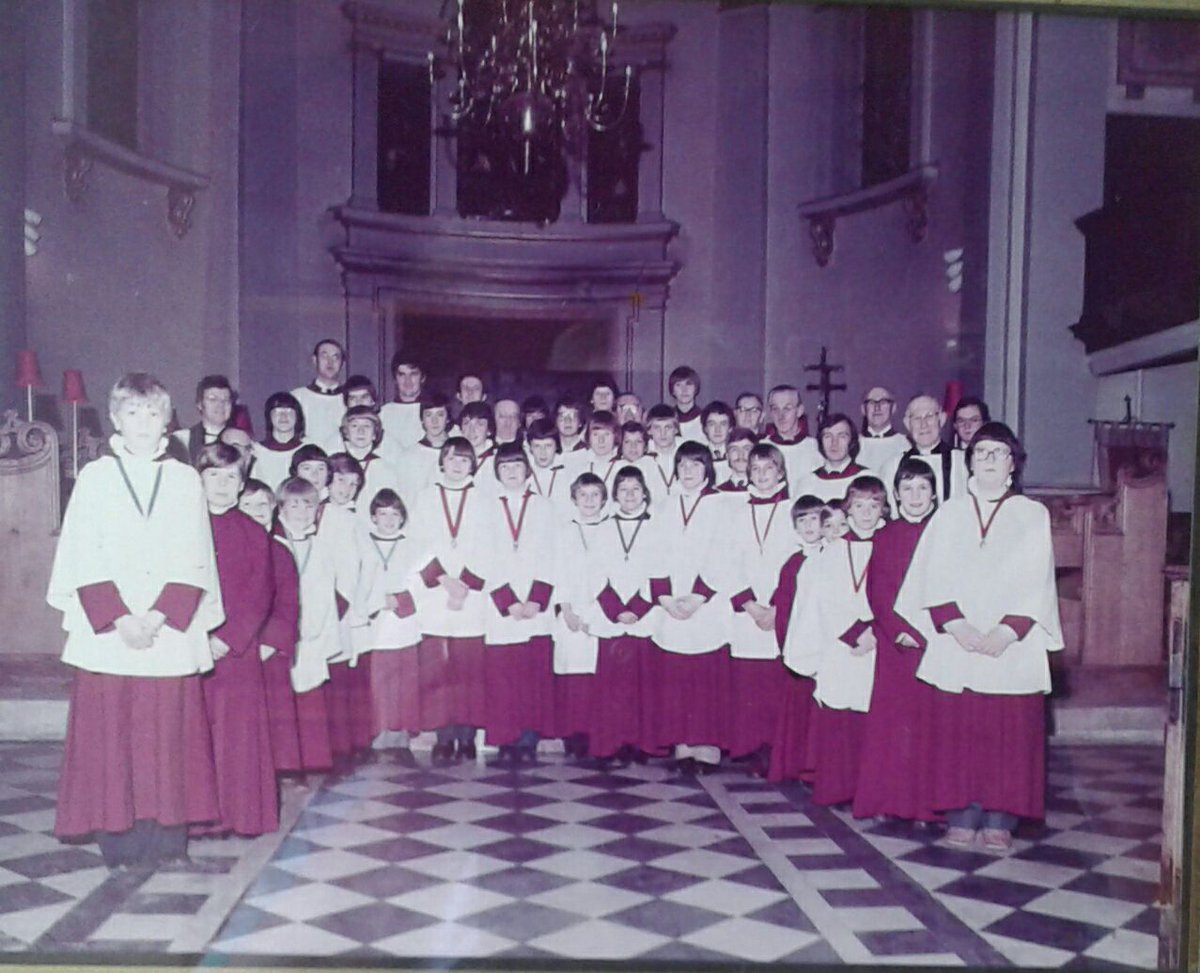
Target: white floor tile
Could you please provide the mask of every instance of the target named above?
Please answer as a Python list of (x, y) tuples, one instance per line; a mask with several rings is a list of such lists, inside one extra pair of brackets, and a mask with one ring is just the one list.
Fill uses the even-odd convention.
[(715, 879), (694, 885), (666, 894), (663, 899), (710, 910), (730, 916), (742, 916), (788, 898), (782, 890), (761, 889), (719, 879)]
[(144, 913), (116, 913), (103, 922), (91, 935), (90, 939), (103, 940), (153, 941), (172, 941), (182, 930), (191, 917), (179, 915), (164, 915)]
[(894, 956), (872, 957), (871, 965), (888, 966), (901, 966), (911, 969), (928, 966), (939, 967), (958, 967), (965, 966), (966, 962), (960, 957), (955, 954), (903, 954)]
[(313, 881), (329, 881), (358, 874), (383, 867), (385, 863), (373, 858), (350, 851), (337, 849), (328, 849), (274, 862), (274, 866)]
[(586, 957), (589, 961), (604, 960), (627, 960), (670, 941), (667, 937), (603, 919), (593, 919), (529, 941), (530, 946), (566, 957)]
[(838, 919), (854, 932), (898, 931), (925, 928), (919, 919), (906, 909), (898, 906), (842, 906), (837, 909)]
[(685, 823), (713, 814), (716, 809), (701, 807), (696, 805), (664, 801), (636, 808), (634, 813), (640, 816), (647, 817), (666, 822)]
[(1028, 967), (1059, 968), (1075, 956), (1072, 952), (986, 932), (980, 932), (983, 938), (1014, 965)]
[(528, 901), (551, 908), (554, 908), (592, 918), (599, 918), (651, 900), (652, 896), (590, 881), (580, 881), (531, 896)]
[(450, 920), (470, 915), (515, 901), (511, 897), (484, 889), (451, 882), (441, 884), (391, 897), (387, 901), (391, 904), (443, 920)]
[(1109, 856), (1119, 855), (1141, 843), (1140, 839), (1129, 839), (1078, 831), (1067, 831), (1051, 835), (1043, 844), (1072, 849), (1088, 853)]
[[(804, 881), (815, 889), (862, 889), (879, 888), (878, 882), (865, 870), (858, 868), (848, 868), (844, 869), (819, 869), (803, 872)], [(942, 882), (949, 881), (953, 878), (959, 877), (960, 873), (954, 872)], [(905, 866), (906, 870), (909, 867), (925, 869), (930, 866)], [(939, 869), (936, 871), (947, 871)]]
[(304, 829), (294, 829), (292, 833), (296, 836), (310, 842), (329, 848), (347, 848), (396, 838), (393, 832), (358, 822), (338, 822)]
[(374, 798), (393, 794), (409, 790), (403, 783), (392, 780), (356, 776), (356, 777), (333, 784), (328, 789), (333, 792), (355, 798)]
[[(808, 838), (794, 838), (770, 839), (773, 848), (788, 856), (839, 855), (844, 854), (840, 846), (831, 839), (823, 837), (812, 837)], [(799, 867), (804, 867), (801, 862)]]
[(456, 800), (445, 803), (421, 808), (420, 813), (450, 821), (462, 823), (469, 823), (482, 820), (502, 814), (503, 810), (491, 805), (472, 800)]
[(638, 836), (651, 840), (689, 848), (700, 848), (731, 838), (729, 831), (685, 823), (675, 823), (643, 832)]
[(580, 823), (563, 823), (528, 833), (529, 838), (566, 849), (585, 849), (611, 841), (621, 836), (607, 829), (593, 827)]
[(34, 832), (24, 832), (0, 837), (0, 861), (6, 861), (51, 851), (62, 850), (64, 846), (50, 834)]
[(1158, 861), (1117, 857), (1105, 861), (1097, 865), (1093, 870), (1100, 873), (1125, 877), (1144, 881), (1157, 883), (1160, 879), (1161, 866)]
[(812, 933), (742, 918), (733, 918), (705, 928), (683, 937), (681, 941), (704, 948), (727, 953), (757, 962), (772, 962), (812, 944), (821, 938)]
[(1001, 858), (976, 870), (975, 874), (986, 877), (1008, 880), (1048, 888), (1057, 888), (1084, 874), (1083, 870), (1076, 868), (1056, 865), (1048, 863), (1022, 860), (1011, 858)]
[(541, 797), (557, 801), (576, 801), (602, 793), (601, 789), (566, 781), (557, 781), (539, 785), (523, 789), (525, 792)]
[(506, 792), (509, 789), (481, 781), (459, 781), (427, 788), (428, 792), (441, 795), (459, 800), (471, 800), (483, 797), (487, 797)]
[(752, 806), (745, 809), (751, 816), (751, 824), (763, 829), (776, 827), (799, 826), (809, 826), (812, 822), (806, 815), (800, 812), (775, 812), (764, 814), (755, 814)]
[(961, 877), (962, 873), (956, 870), (907, 861), (897, 861), (896, 865), (922, 887), (928, 890), (934, 890)]
[(506, 833), (470, 823), (457, 822), (441, 827), (421, 830), (418, 837), (421, 842), (450, 849), (465, 850), (509, 837)]
[(641, 785), (623, 789), (621, 793), (627, 793), (634, 796), (659, 801), (672, 801), (691, 796), (695, 794), (695, 789), (663, 782), (649, 782)]
[(32, 943), (76, 905), (75, 899), (63, 902), (14, 912), (0, 913), (0, 932), (25, 943)]
[(360, 945), (352, 939), (305, 924), (286, 924), (224, 940), (212, 946), (215, 951), (231, 954), (246, 954), (302, 957), (335, 955), (355, 949)]
[(329, 915), (372, 902), (372, 898), (337, 886), (320, 883), (308, 883), (280, 891), (252, 897), (246, 901), (252, 906), (295, 922), (304, 922), (320, 916)]
[(982, 929), (1016, 911), (1011, 907), (964, 897), (935, 892), (934, 897), (946, 907), (949, 911), (974, 930)]
[(539, 859), (528, 866), (544, 872), (578, 880), (593, 880), (634, 867), (637, 862), (583, 849), (573, 849)]
[(2, 818), (4, 822), (31, 832), (41, 832), (52, 833), (56, 812), (55, 808), (48, 808), (43, 810), (31, 811), (7, 815)]
[(461, 850), (452, 850), (412, 860), (405, 863), (406, 868), (447, 881), (460, 881), (485, 875), (511, 867), (509, 863), (484, 855)]
[(864, 835), (867, 841), (877, 850), (891, 859), (896, 859), (923, 846), (922, 842), (892, 836)]
[[(104, 882), (112, 872), (105, 866), (101, 866), (50, 876), (40, 879), (40, 883), (66, 894), (79, 898), (88, 894)], [(4, 894), (0, 891), (0, 901)]]
[(371, 945), (400, 957), (488, 957), (504, 951), (516, 945), (515, 941), (478, 929), (447, 922), (395, 935), (376, 941)]
[(526, 813), (545, 818), (550, 821), (557, 821), (565, 823), (583, 822), (611, 814), (611, 809), (602, 808), (590, 805), (567, 802), (558, 802), (531, 808)]
[(707, 878), (720, 878), (747, 868), (747, 859), (735, 856), (709, 851), (705, 849), (690, 849), (653, 860), (654, 866), (684, 873), (690, 875)]
[(1156, 969), (1158, 962), (1158, 937), (1130, 930), (1117, 929), (1085, 951), (1084, 955), (1098, 959), (1150, 969)]
[(1093, 925), (1104, 926), (1114, 929), (1129, 921), (1145, 909), (1146, 903), (1132, 903), (1106, 897), (1077, 892), (1055, 889), (1025, 904), (1023, 910), (1089, 923)]
[(346, 821), (367, 821), (396, 814), (399, 809), (393, 805), (367, 799), (347, 799), (343, 801), (324, 803), (312, 809), (322, 815)]

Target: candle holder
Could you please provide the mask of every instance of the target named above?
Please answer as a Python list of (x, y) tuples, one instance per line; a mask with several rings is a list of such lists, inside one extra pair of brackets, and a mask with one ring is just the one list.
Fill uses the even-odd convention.
[(77, 479), (79, 467), (78, 460), (79, 428), (79, 405), (88, 403), (81, 370), (69, 369), (63, 372), (63, 400), (72, 406), (72, 468), (73, 478)]
[(45, 387), (40, 371), (35, 350), (24, 349), (17, 352), (16, 375), (16, 387), (25, 389), (27, 400), (27, 420), (33, 422), (33, 390)]

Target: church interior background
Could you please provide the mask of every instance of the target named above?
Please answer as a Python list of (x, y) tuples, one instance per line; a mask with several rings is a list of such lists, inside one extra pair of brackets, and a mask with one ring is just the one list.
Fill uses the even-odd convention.
[[(605, 131), (577, 131), (573, 147), (504, 143), (450, 119), (456, 74), (437, 43), (445, 12), (435, 0), (6, 0), (0, 13), (0, 226), (0, 359), (18, 365), (0, 438), (0, 525), (7, 539), (0, 585), (0, 948), (17, 960), (207, 955), (246, 965), (265, 957), (323, 957), (334, 965), (417, 958), (588, 961), (1012, 966), (1084, 969), (1170, 968), (1179, 962), (1188, 622), (1200, 321), (1200, 22), (728, 0), (623, 0), (608, 97), (625, 109)], [(1022, 827), (1005, 858), (946, 849), (927, 831), (812, 805), (802, 785), (770, 785), (735, 771), (683, 782), (655, 764), (601, 772), (551, 754), (522, 776), (475, 764), (411, 770), (383, 762), (283, 789), (280, 834), (196, 843), (213, 873), (109, 874), (93, 845), (60, 845), (51, 832), (68, 688), (58, 618), (43, 602), (55, 531), (73, 479), (107, 434), (105, 391), (127, 369), (155, 372), (185, 410), (200, 375), (226, 373), (254, 414), (269, 393), (308, 381), (311, 347), (327, 335), (346, 345), (350, 366), (391, 394), (387, 363), (398, 347), (420, 348), (433, 384), (448, 392), (458, 370), (480, 369), (490, 387), (582, 392), (601, 373), (653, 404), (676, 364), (698, 369), (706, 401), (788, 382), (804, 387), (823, 349), (842, 369), (833, 406), (855, 414), (866, 389), (887, 384), (901, 399), (954, 387), (982, 396), (1026, 444), (1030, 490), (1051, 508), (1067, 651), (1054, 678), (1046, 822)]]

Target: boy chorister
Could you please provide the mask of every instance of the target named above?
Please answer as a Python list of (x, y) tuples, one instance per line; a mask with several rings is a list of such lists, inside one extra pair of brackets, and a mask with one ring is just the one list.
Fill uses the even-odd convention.
[(857, 463), (859, 437), (851, 418), (841, 413), (833, 413), (824, 417), (818, 427), (817, 443), (822, 460), (821, 465), (805, 476), (795, 486), (795, 492), (817, 496), (824, 501), (841, 500), (854, 479), (871, 472)]
[(649, 738), (658, 746), (674, 746), (677, 766), (683, 773), (706, 772), (720, 763), (720, 749), (727, 736), (728, 694), (727, 613), (716, 589), (721, 551), (719, 541), (728, 506), (713, 488), (714, 466), (709, 448), (693, 441), (684, 441), (675, 453), (676, 494), (663, 500), (654, 510), (662, 525), (658, 536), (666, 551), (662, 573), (650, 581), (651, 600), (662, 610), (655, 612), (654, 644), (642, 689)]
[(703, 440), (712, 453), (715, 476), (714, 487), (728, 478), (729, 472), (727, 452), (728, 438), (734, 427), (734, 413), (727, 403), (720, 401), (714, 401), (705, 406), (701, 413), (701, 421), (703, 433)]
[(360, 526), (358, 534), (361, 568), (357, 585), (356, 613), (369, 623), (363, 652), (370, 652), (369, 678), (372, 718), (371, 736), (399, 733), (397, 759), (404, 766), (416, 766), (408, 742), (408, 734), (420, 728), (419, 676), (417, 647), (421, 637), (412, 590), (418, 579), (416, 573), (418, 553), (407, 529), (407, 511), (398, 493), (385, 487), (369, 501), (370, 529)]
[(646, 425), (650, 440), (650, 455), (654, 464), (654, 475), (648, 479), (648, 483), (652, 483), (656, 496), (665, 497), (673, 493), (675, 482), (674, 475), (674, 455), (678, 444), (679, 432), (678, 422), (674, 410), (669, 406), (660, 404), (652, 407), (646, 414)]
[[(809, 740), (813, 708), (813, 680), (789, 670), (785, 678), (775, 736), (771, 749), (767, 778), (773, 782), (811, 777), (814, 761)], [(782, 651), (788, 639), (796, 599), (798, 575), (808, 560), (817, 556), (823, 547), (821, 516), (824, 505), (820, 499), (811, 495), (801, 495), (791, 507), (791, 516), (798, 547), (782, 567), (774, 598), (776, 643)]]
[[(495, 451), (494, 430), (494, 421), (491, 409), (482, 401), (473, 401), (465, 404), (459, 414), (458, 423), (461, 430), (461, 436), (469, 442), (474, 451), (477, 469), (490, 462)], [(483, 492), (492, 492), (495, 484), (494, 479), (480, 478), (475, 487)]]
[(571, 480), (566, 472), (564, 462), (558, 451), (558, 443), (554, 426), (547, 418), (534, 420), (527, 428), (525, 438), (526, 448), (530, 461), (530, 487), (541, 497), (550, 503), (559, 520), (569, 515), (572, 509), (570, 499)]
[[(272, 542), (270, 548), (273, 598), (270, 615), (259, 636), (258, 652), (263, 663), (263, 677), (273, 761), (277, 774), (298, 774), (303, 772), (296, 699), (289, 676), (299, 632), (299, 578), (295, 561), (285, 545)], [(276, 506), (274, 495), (261, 480), (248, 479), (239, 498), (239, 509), (257, 523), (270, 535), (274, 522)]]
[(369, 500), (381, 489), (387, 488), (395, 490), (400, 489), (400, 475), (392, 462), (380, 454), (384, 434), (383, 427), (379, 417), (370, 406), (358, 405), (348, 408), (341, 425), (341, 436), (344, 450), (358, 462), (362, 473), (361, 492), (368, 502), (359, 512), (364, 523), (369, 519)]
[(704, 442), (704, 434), (701, 413), (697, 400), (700, 389), (700, 378), (695, 369), (685, 365), (674, 368), (667, 379), (667, 391), (675, 403), (673, 413), (677, 420), (679, 437), (684, 441)]
[(746, 492), (749, 484), (748, 473), (750, 452), (757, 443), (757, 435), (746, 427), (738, 427), (731, 430), (726, 446), (728, 477), (723, 481), (718, 483), (717, 488), (722, 493), (740, 494)]
[(296, 565), (300, 588), (300, 623), (295, 655), (290, 674), (295, 693), (300, 735), (302, 769), (309, 771), (330, 769), (333, 763), (324, 685), (329, 677), (328, 663), (342, 651), (336, 596), (335, 556), (326, 537), (319, 536), (316, 522), (318, 495), (316, 486), (308, 480), (295, 476), (282, 484), (278, 494), (278, 512), (275, 537), (291, 554)]
[(872, 551), (872, 538), (886, 510), (886, 494), (882, 482), (870, 475), (856, 478), (847, 490), (846, 505), (850, 530), (802, 567), (798, 583), (797, 606), (784, 648), (784, 662), (796, 672), (815, 678), (814, 698), (819, 705), (811, 725), (815, 758), (813, 800), (821, 804), (836, 804), (852, 800), (857, 782), (863, 727), (874, 681), (876, 640), (871, 623), (873, 618), (866, 594), (866, 579)]
[(278, 830), (279, 810), (259, 639), (270, 618), (274, 596), (271, 550), (275, 546), (257, 523), (237, 508), (242, 482), (240, 455), (234, 447), (219, 443), (204, 448), (197, 463), (209, 511), (226, 620), (208, 636), (214, 662), (213, 672), (204, 677), (205, 702), (211, 729), (221, 817), (204, 831), (254, 836)]
[(302, 408), (294, 396), (287, 392), (277, 392), (268, 397), (264, 409), (267, 430), (262, 441), (253, 446), (255, 477), (265, 483), (269, 490), (274, 491), (290, 474), (291, 461), (295, 453), (303, 444), (305, 435), (305, 419)]
[(591, 749), (595, 756), (627, 762), (653, 743), (646, 738), (643, 721), (642, 674), (646, 655), (652, 651), (653, 618), (648, 617), (655, 605), (650, 599), (650, 579), (662, 576), (663, 544), (658, 536), (660, 520), (649, 511), (651, 497), (640, 471), (627, 465), (616, 472), (613, 488), (613, 513), (596, 532), (596, 545), (588, 551), (591, 600), (600, 611), (589, 613), (591, 632), (599, 637), (599, 654), (595, 689)]
[(584, 471), (598, 475), (610, 488), (616, 470), (622, 465), (617, 438), (618, 426), (615, 418), (611, 412), (601, 411), (593, 414), (589, 420), (586, 437), (589, 448), (566, 455), (564, 463), (572, 480)]
[(576, 450), (582, 450), (586, 448), (583, 436), (583, 404), (571, 396), (565, 396), (558, 401), (555, 407), (554, 421), (559, 438), (560, 451), (564, 456)]
[(413, 593), (422, 632), (419, 655), (421, 698), (421, 728), (438, 730), (433, 759), (437, 763), (476, 758), (475, 731), (485, 720), (484, 648), (487, 548), (488, 531), (483, 530), (487, 499), (475, 485), (476, 452), (464, 437), (450, 437), (441, 449), (440, 475), (416, 498), (411, 520), (415, 545), (421, 553), (418, 564), (420, 583), (414, 585)]
[(555, 596), (557, 612), (554, 629), (553, 666), (554, 671), (556, 723), (555, 735), (563, 737), (567, 752), (579, 756), (587, 753), (587, 734), (593, 721), (598, 650), (598, 639), (591, 629), (599, 609), (593, 595), (599, 588), (591, 579), (597, 567), (590, 555), (596, 548), (601, 525), (606, 521), (607, 490), (602, 480), (593, 474), (583, 473), (571, 484), (572, 514), (568, 525), (559, 529), (555, 538)]
[(731, 705), (729, 749), (734, 758), (758, 753), (773, 737), (782, 681), (778, 662), (779, 650), (775, 640), (773, 596), (782, 565), (794, 552), (795, 543), (789, 522), (789, 502), (784, 458), (776, 447), (762, 442), (751, 450), (749, 462), (749, 487), (741, 502), (731, 505), (725, 543), (727, 576), (724, 583), (716, 586), (728, 595), (728, 604), (732, 611), (730, 623), (730, 689)]
[(211, 534), (199, 475), (189, 466), (167, 458), (165, 430), (171, 411), (169, 394), (157, 380), (144, 373), (130, 373), (117, 382), (109, 397), (112, 453), (82, 468), (63, 522), (46, 600), (63, 614), (67, 638), (62, 660), (75, 669), (55, 827), (58, 837), (75, 838), (95, 833), (108, 866), (147, 865), (186, 857), (187, 825), (218, 820), (219, 807), (200, 675), (213, 667), (207, 634), (224, 620)]
[(430, 485), (439, 470), (440, 451), (448, 437), (449, 419), (449, 399), (441, 393), (429, 393), (421, 400), (419, 408), (420, 420), (424, 435), (412, 446), (404, 450), (398, 463), (400, 482), (399, 494), (411, 504), (419, 493)]
[(487, 570), (489, 603), (485, 608), (485, 679), (487, 695), (486, 734), (489, 741), (501, 747), (500, 762), (534, 762), (537, 739), (552, 728), (554, 721), (551, 632), (553, 615), (550, 611), (554, 577), (553, 548), (554, 517), (550, 503), (530, 488), (530, 463), (519, 443), (504, 443), (497, 448), (491, 471), (498, 483), (497, 491), (485, 500), (483, 528), (489, 533), (486, 543), (491, 558)]

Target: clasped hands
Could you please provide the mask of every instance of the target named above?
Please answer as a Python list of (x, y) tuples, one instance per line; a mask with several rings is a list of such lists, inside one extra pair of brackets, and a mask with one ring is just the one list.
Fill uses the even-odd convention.
[(759, 629), (765, 631), (773, 631), (775, 619), (775, 607), (768, 605), (763, 605), (757, 602), (750, 601), (745, 604), (745, 610), (751, 617)]
[(695, 594), (689, 594), (676, 597), (668, 595), (660, 595), (656, 602), (673, 618), (682, 621), (690, 619), (704, 602), (700, 596)]
[(114, 624), (115, 629), (127, 646), (132, 649), (141, 651), (151, 648), (159, 631), (167, 620), (164, 613), (156, 609), (152, 609), (142, 615), (127, 614), (117, 619)]
[(1018, 638), (1016, 632), (1006, 624), (998, 624), (985, 635), (978, 629), (964, 619), (957, 619), (946, 624), (945, 629), (965, 651), (997, 658)]

